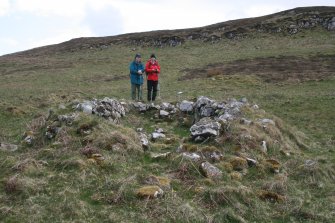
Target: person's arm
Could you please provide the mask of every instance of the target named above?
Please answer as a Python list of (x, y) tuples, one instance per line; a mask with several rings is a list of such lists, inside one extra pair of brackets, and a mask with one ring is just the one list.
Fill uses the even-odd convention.
[(131, 63), (129, 68), (130, 70), (130, 74), (138, 74), (137, 68), (136, 67), (134, 63)]
[(160, 72), (161, 69), (159, 64), (158, 63), (157, 61), (157, 73), (161, 73)]

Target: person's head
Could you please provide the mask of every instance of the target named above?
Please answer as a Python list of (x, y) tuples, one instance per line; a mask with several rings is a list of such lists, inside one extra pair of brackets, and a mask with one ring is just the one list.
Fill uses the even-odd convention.
[(135, 61), (137, 62), (141, 62), (141, 55), (137, 53), (135, 56)]
[(153, 64), (156, 60), (156, 58), (155, 54), (151, 54), (150, 59)]

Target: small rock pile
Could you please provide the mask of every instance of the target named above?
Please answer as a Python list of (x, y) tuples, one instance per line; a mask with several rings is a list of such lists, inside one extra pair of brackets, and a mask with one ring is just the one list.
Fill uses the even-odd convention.
[(100, 100), (95, 99), (91, 101), (86, 101), (82, 103), (79, 103), (76, 107), (76, 109), (84, 112), (90, 114), (95, 114), (99, 116), (107, 118), (111, 120), (116, 123), (118, 123), (120, 118), (126, 115), (126, 111), (124, 107), (118, 100), (105, 97), (104, 99)]

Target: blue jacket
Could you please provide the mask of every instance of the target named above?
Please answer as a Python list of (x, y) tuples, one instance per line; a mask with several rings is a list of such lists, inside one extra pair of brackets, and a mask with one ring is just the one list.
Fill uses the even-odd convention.
[(142, 70), (143, 73), (145, 71), (144, 67), (142, 63), (136, 63), (135, 59), (130, 65), (129, 67), (130, 71), (130, 75), (131, 83), (134, 84), (142, 85), (143, 83), (143, 77), (144, 73), (141, 75), (137, 73), (139, 71), (137, 70)]

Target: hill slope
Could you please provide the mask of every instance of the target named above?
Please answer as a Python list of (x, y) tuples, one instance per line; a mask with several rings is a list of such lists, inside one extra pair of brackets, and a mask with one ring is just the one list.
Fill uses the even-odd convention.
[(307, 29), (314, 29), (317, 27), (322, 27), (326, 30), (335, 31), (335, 21), (334, 17), (335, 7), (303, 7), (272, 14), (266, 16), (229, 21), (203, 27), (189, 29), (171, 30), (166, 30), (138, 33), (127, 34), (115, 36), (88, 38), (81, 38), (75, 39), (59, 44), (38, 48), (13, 55), (26, 55), (33, 56), (63, 52), (74, 51), (82, 49), (87, 49), (98, 48), (105, 49), (116, 44), (125, 44), (135, 46), (151, 46), (155, 47), (178, 46), (188, 41), (197, 40), (214, 43), (224, 39), (237, 39), (246, 38), (254, 33), (266, 33), (286, 35), (291, 35)]
[[(335, 56), (334, 7), (311, 7), (294, 9), (262, 17), (231, 21), (193, 29), (157, 31), (98, 38), (81, 38), (55, 45), (47, 46), (0, 57), (0, 130), (1, 154), (0, 219), (7, 221), (84, 221), (89, 222), (118, 221), (143, 221), (220, 222), (224, 221), (247, 222), (251, 221), (286, 222), (290, 221), (331, 222), (334, 218), (334, 148), (335, 142), (334, 109), (335, 70), (333, 61)], [(198, 143), (194, 142), (189, 129), (194, 122), (192, 114), (178, 113), (164, 120), (154, 108), (141, 115), (128, 100), (124, 100), (130, 109), (117, 125), (104, 118), (79, 112), (75, 119), (67, 121), (63, 117), (71, 117), (76, 111), (72, 106), (83, 100), (107, 97), (130, 99), (128, 65), (138, 51), (144, 58), (155, 52), (162, 66), (160, 98), (156, 104), (168, 101), (174, 104), (185, 99), (196, 102), (201, 94), (217, 101), (199, 110), (211, 113), (210, 118), (215, 120), (222, 110), (215, 106), (235, 102), (229, 98), (247, 98), (250, 103), (239, 112), (240, 116), (231, 122), (221, 121), (220, 135)], [(143, 134), (151, 133), (157, 128), (163, 128), (167, 138), (150, 142), (150, 150), (142, 150), (137, 128), (143, 128)], [(166, 195), (157, 199), (139, 198), (137, 194), (143, 185), (160, 186)], [(206, 160), (221, 171), (220, 179), (213, 179), (200, 170), (201, 162)], [(256, 166), (249, 167), (246, 158), (253, 158), (258, 162)], [(261, 141), (267, 142), (268, 152), (262, 152)], [(189, 160), (186, 156), (196, 157), (193, 153), (203, 158), (196, 161)], [(34, 139), (30, 146), (22, 139)], [(265, 125), (259, 120), (269, 119)], [(260, 109), (254, 109), (253, 104), (259, 105)], [(159, 154), (164, 157), (155, 158)]]

